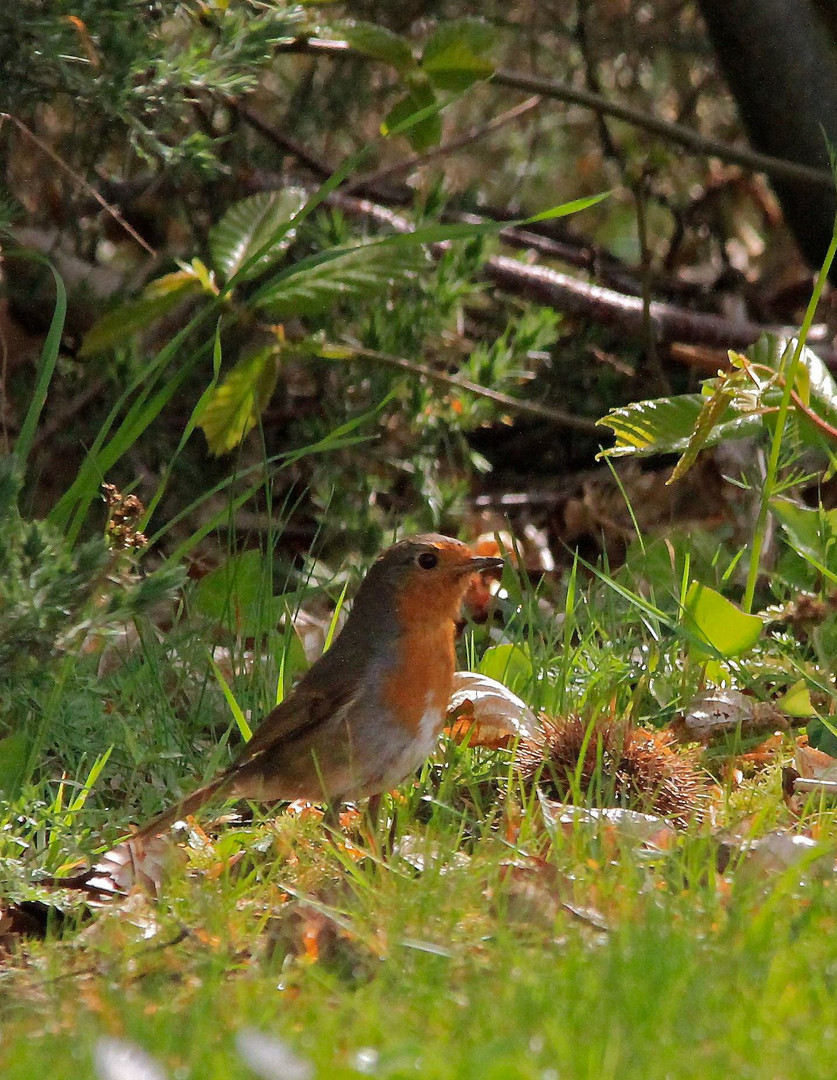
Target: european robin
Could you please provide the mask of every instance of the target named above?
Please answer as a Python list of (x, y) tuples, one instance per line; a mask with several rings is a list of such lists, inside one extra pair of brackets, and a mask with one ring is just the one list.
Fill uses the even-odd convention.
[(443, 726), (455, 668), (455, 626), (464, 594), (475, 573), (503, 566), (502, 558), (474, 556), (464, 543), (439, 534), (425, 534), (398, 542), (379, 555), (360, 586), (344, 628), (330, 649), (312, 665), (289, 696), (267, 715), (233, 763), (200, 788), (142, 828), (131, 841), (156, 835), (179, 819), (194, 812), (216, 793), (256, 800), (302, 800), (327, 803), (334, 810), (341, 802), (376, 796), (398, 785), (432, 753)]

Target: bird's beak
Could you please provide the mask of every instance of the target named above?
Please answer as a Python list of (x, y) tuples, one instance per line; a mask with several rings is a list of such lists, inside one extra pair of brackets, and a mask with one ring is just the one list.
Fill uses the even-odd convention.
[(491, 557), (472, 557), (467, 564), (463, 567), (463, 571), (474, 573), (489, 570), (499, 570), (503, 568), (504, 562), (503, 558)]

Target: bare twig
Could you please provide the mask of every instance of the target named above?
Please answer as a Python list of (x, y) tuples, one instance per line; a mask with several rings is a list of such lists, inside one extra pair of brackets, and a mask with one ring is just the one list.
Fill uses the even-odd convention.
[(447, 156), (464, 148), (480, 140), (532, 111), (542, 103), (542, 97), (535, 95), (493, 118), (485, 124), (477, 126), (423, 154), (417, 155), (381, 169), (375, 173), (363, 176), (343, 187), (343, 191), (348, 194), (360, 190), (370, 190), (379, 187), (381, 183), (394, 177), (406, 175), (436, 159)]
[(452, 387), (492, 401), (509, 409), (548, 420), (559, 426), (601, 436), (601, 431), (595, 422), (536, 402), (518, 399), (460, 377), (437, 371), (425, 365), (396, 356), (348, 344), (353, 357), (369, 360), (402, 370), (440, 384)]
[[(483, 265), (483, 276), (494, 284), (514, 294), (568, 314), (587, 318), (615, 328), (637, 340), (643, 340), (649, 320), (658, 345), (679, 342), (697, 343), (724, 348), (746, 348), (766, 332), (788, 339), (798, 333), (798, 327), (757, 324), (744, 320), (731, 320), (715, 314), (691, 311), (667, 302), (651, 300), (644, 313), (643, 299), (598, 285), (587, 283), (547, 267), (523, 263), (505, 256), (497, 255), (488, 258)], [(335, 192), (326, 200), (351, 215), (367, 217), (398, 232), (411, 232), (414, 226), (403, 216), (374, 202)], [(826, 327), (816, 327), (809, 336), (809, 342), (828, 363), (835, 363), (833, 349), (822, 345), (827, 333)], [(450, 245), (443, 243), (429, 245), (434, 254), (439, 255)]]
[(117, 208), (110, 203), (83, 177), (76, 172), (51, 148), (15, 116), (4, 112), (0, 112), (0, 120), (8, 120), (44, 154), (48, 157), (66, 173), (81, 187), (117, 222), (119, 226), (153, 257), (158, 254), (133, 227), (126, 221)]
[[(829, 170), (815, 168), (729, 144), (704, 136), (685, 125), (669, 122), (628, 105), (611, 101), (602, 95), (575, 87), (567, 83), (500, 69), (494, 73), (492, 81), (496, 84), (587, 108), (601, 115), (608, 115), (659, 136), (668, 142), (682, 146), (698, 155), (715, 157), (751, 170), (790, 180), (807, 182), (815, 185), (833, 187), (833, 177)], [(317, 39), (312, 37), (283, 42), (276, 49), (281, 52), (314, 53), (336, 56), (347, 56), (353, 53), (347, 41)]]
[(252, 127), (275, 145), (290, 153), (316, 176), (323, 180), (331, 176), (334, 170), (326, 163), (316, 157), (304, 148), (301, 144), (267, 121), (259, 114), (246, 105), (228, 97), (224, 99), (227, 105)]
[(786, 179), (810, 183), (815, 185), (833, 187), (833, 178), (829, 170), (815, 168), (728, 144), (703, 135), (684, 125), (666, 121), (631, 106), (615, 102), (591, 91), (577, 88), (565, 82), (535, 77), (499, 69), (492, 80), (497, 84), (588, 108), (603, 115), (608, 115), (658, 135), (667, 141), (683, 147), (697, 154), (714, 157), (759, 172)]

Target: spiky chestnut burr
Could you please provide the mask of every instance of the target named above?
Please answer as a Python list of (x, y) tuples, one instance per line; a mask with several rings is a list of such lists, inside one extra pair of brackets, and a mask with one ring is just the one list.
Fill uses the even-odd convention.
[(588, 721), (574, 715), (564, 718), (543, 718), (543, 737), (521, 740), (516, 757), (516, 768), (524, 782), (538, 785), (546, 795), (571, 803), (575, 794), (596, 805), (621, 806), (664, 816), (680, 827), (701, 820), (706, 812), (708, 797), (707, 783), (689, 756), (672, 748), (674, 739), (666, 733), (625, 727), (603, 719)]

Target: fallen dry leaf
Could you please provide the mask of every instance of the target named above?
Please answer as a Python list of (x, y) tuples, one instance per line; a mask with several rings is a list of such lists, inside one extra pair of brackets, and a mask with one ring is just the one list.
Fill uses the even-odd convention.
[(136, 1044), (121, 1039), (102, 1037), (97, 1042), (94, 1051), (95, 1068), (99, 1080), (167, 1080), (166, 1074), (155, 1060)]
[(671, 726), (672, 731), (684, 741), (709, 742), (714, 738), (732, 733), (739, 730), (743, 733), (786, 731), (790, 725), (790, 718), (770, 702), (759, 702), (737, 690), (725, 688), (715, 688), (698, 693), (681, 715)]
[(538, 791), (538, 801), (547, 829), (553, 833), (559, 830), (569, 835), (579, 828), (588, 832), (664, 850), (672, 846), (678, 833), (673, 825), (661, 817), (632, 810), (612, 807), (603, 808), (578, 806), (553, 800)]
[(542, 734), (541, 725), (534, 713), (523, 701), (502, 684), (479, 673), (461, 671), (455, 673), (452, 695), (447, 710), (448, 734), (457, 741), (467, 742), (470, 746), (503, 747), (518, 738), (538, 739)]
[(263, 1080), (308, 1080), (314, 1073), (313, 1066), (295, 1054), (286, 1044), (276, 1037), (254, 1029), (243, 1029), (236, 1037), (236, 1046), (239, 1056), (252, 1071)]
[(794, 756), (796, 769), (801, 777), (806, 779), (827, 780), (837, 780), (837, 759), (809, 745), (797, 745)]

